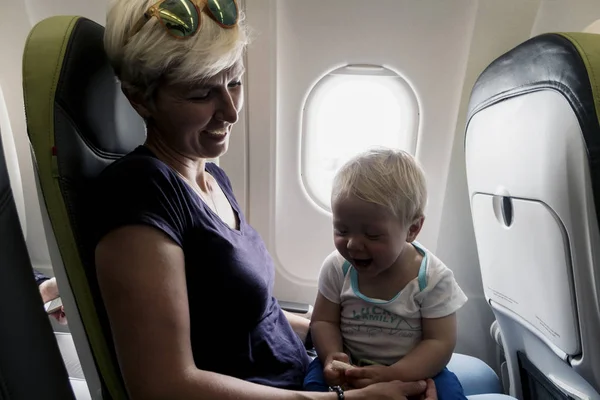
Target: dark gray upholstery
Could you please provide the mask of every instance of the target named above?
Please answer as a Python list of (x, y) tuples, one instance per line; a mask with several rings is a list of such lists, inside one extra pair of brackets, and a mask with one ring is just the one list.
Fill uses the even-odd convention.
[(55, 400), (66, 400), (74, 398), (65, 368), (38, 290), (33, 274), (10, 185), (2, 143), (0, 138), (0, 317), (2, 322), (0, 326), (0, 400), (31, 400), (36, 399)]

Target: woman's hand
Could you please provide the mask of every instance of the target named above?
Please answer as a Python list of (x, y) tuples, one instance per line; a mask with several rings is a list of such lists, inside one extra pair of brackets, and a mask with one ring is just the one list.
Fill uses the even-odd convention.
[(326, 383), (330, 386), (343, 386), (346, 382), (343, 370), (335, 369), (331, 363), (335, 360), (350, 364), (349, 356), (341, 351), (337, 353), (332, 353), (327, 357), (323, 371), (324, 376)]
[(427, 381), (413, 382), (408, 383), (397, 381), (376, 383), (362, 389), (352, 390), (345, 392), (345, 398), (349, 400), (407, 400), (409, 397), (424, 400), (438, 400), (437, 393), (432, 379)]
[(422, 400), (436, 400), (438, 399), (436, 387), (434, 382), (433, 379), (429, 379), (426, 381), (427, 387), (425, 393), (421, 397)]

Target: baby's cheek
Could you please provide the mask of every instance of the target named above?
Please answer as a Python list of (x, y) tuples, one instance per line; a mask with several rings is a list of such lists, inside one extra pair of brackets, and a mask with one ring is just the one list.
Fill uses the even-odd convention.
[(342, 238), (336, 238), (338, 237), (334, 238), (334, 244), (339, 253), (343, 255), (344, 256), (345, 255), (347, 250), (347, 246), (346, 241)]

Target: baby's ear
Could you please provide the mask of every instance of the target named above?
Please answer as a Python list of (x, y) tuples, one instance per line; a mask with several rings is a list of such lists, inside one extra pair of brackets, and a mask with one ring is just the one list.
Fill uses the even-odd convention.
[(408, 229), (406, 241), (410, 243), (416, 240), (416, 239), (422, 228), (424, 221), (425, 217), (421, 216), (414, 221), (413, 222)]

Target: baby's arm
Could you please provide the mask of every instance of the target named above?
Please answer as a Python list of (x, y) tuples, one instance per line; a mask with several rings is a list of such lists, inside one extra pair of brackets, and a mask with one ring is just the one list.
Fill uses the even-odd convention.
[(416, 381), (433, 377), (443, 370), (449, 361), (455, 348), (457, 335), (456, 318), (456, 313), (440, 318), (422, 318), (422, 340), (417, 346), (398, 362), (389, 367), (392, 379), (400, 379), (406, 381)]
[(318, 355), (324, 365), (327, 357), (331, 354), (343, 351), (342, 339), (340, 329), (340, 305), (330, 301), (319, 292), (315, 303), (311, 319), (310, 328), (313, 342)]
[(324, 367), (324, 375), (326, 382), (331, 386), (344, 384), (344, 370), (337, 367), (332, 361), (340, 361), (344, 363), (349, 363), (349, 357), (343, 351), (343, 344), (340, 329), (340, 305), (329, 301), (326, 297), (319, 293), (316, 300), (311, 320), (311, 333), (313, 342), (318, 355)]
[(420, 303), (422, 322), (422, 341), (404, 357), (398, 362), (392, 366), (397, 375), (407, 380), (431, 378), (441, 372), (451, 358), (456, 344), (457, 334), (456, 312), (466, 303), (467, 298), (456, 282), (452, 271), (439, 262), (432, 261), (428, 267), (427, 276), (428, 286), (422, 291)]
[(312, 339), (319, 358), (324, 366), (324, 375), (327, 382), (330, 386), (344, 384), (344, 371), (331, 365), (333, 360), (349, 363), (349, 357), (343, 351), (343, 343), (340, 329), (341, 313), (341, 296), (344, 280), (343, 270), (340, 264), (342, 260), (338, 252), (334, 250), (324, 261), (319, 276), (317, 297), (312, 315), (310, 328)]

